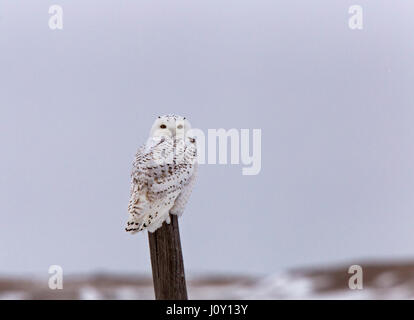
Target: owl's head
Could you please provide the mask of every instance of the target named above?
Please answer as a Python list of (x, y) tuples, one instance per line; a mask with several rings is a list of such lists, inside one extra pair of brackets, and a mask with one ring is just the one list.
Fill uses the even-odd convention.
[(150, 137), (154, 137), (167, 136), (173, 138), (184, 138), (187, 132), (187, 131), (191, 129), (191, 125), (189, 121), (184, 117), (179, 116), (171, 114), (169, 115), (159, 116), (155, 121), (151, 129), (150, 133)]

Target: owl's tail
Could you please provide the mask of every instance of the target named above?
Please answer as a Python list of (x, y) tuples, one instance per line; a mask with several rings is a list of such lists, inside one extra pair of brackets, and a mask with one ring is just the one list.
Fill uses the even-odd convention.
[(131, 233), (129, 234), (134, 234), (146, 228), (146, 224), (144, 220), (144, 216), (131, 215), (126, 224), (126, 226), (125, 231)]
[(151, 214), (139, 215), (131, 214), (130, 218), (128, 219), (127, 224), (125, 230), (131, 234), (134, 234), (145, 229), (147, 229), (150, 233), (155, 231), (162, 226), (163, 222), (170, 223), (170, 218), (167, 210), (167, 213), (158, 215), (158, 212)]
[(134, 234), (144, 229), (148, 225), (146, 222), (146, 215), (142, 213), (145, 212), (147, 207), (147, 201), (144, 195), (147, 193), (138, 192), (141, 190), (135, 184), (131, 193), (131, 197), (128, 206), (129, 218), (127, 222), (125, 230), (130, 233)]

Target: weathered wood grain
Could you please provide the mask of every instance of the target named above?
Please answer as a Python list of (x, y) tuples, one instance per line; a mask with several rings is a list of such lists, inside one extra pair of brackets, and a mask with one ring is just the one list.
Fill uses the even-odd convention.
[(171, 223), (169, 224), (164, 223), (163, 226), (153, 233), (148, 232), (154, 286), (155, 296), (156, 300), (187, 300), (188, 298), (185, 277), (184, 266), (179, 232), (178, 217), (175, 215), (170, 215)]

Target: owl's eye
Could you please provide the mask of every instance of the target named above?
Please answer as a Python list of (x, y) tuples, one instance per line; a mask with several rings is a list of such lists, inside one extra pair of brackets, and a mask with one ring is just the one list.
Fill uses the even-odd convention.
[(189, 138), (189, 139), (191, 143), (195, 143), (196, 139), (194, 138)]
[(166, 125), (165, 124), (161, 124), (160, 127), (161, 129), (165, 129), (166, 127)]
[(182, 129), (183, 127), (183, 125), (179, 124), (177, 127), (177, 129)]

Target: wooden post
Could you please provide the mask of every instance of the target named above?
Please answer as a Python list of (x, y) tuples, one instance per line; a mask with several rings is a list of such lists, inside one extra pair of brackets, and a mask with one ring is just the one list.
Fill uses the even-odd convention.
[(156, 300), (188, 300), (185, 277), (184, 266), (179, 232), (178, 217), (175, 215), (170, 215), (171, 220), (170, 224), (164, 223), (161, 228), (152, 233), (148, 232), (152, 269), (155, 296)]

